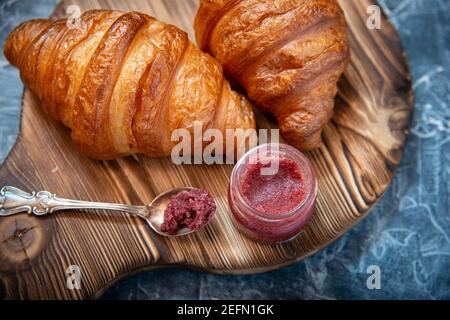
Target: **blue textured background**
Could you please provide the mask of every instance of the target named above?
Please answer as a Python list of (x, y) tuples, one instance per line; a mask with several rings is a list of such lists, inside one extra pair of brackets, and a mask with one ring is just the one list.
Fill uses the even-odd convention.
[[(413, 129), (405, 150), (405, 156), (391, 187), (382, 200), (368, 217), (339, 240), (311, 258), (284, 269), (264, 274), (247, 276), (221, 276), (175, 269), (163, 269), (141, 273), (118, 283), (103, 296), (109, 299), (175, 299), (278, 298), (373, 299), (404, 299), (413, 298), (436, 299), (450, 299), (450, 216), (449, 205), (450, 165), (450, 0), (382, 0), (380, 2), (399, 32), (408, 55), (413, 72), (416, 101)], [(17, 70), (8, 64), (2, 54), (0, 58), (0, 163), (4, 159), (15, 141), (18, 130), (22, 89)], [(38, 17), (48, 17), (57, 0), (36, 0), (30, 1), (0, 0), (0, 42), (2, 46), (7, 34), (22, 21)], [(366, 285), (368, 265), (378, 265), (381, 270), (381, 290), (368, 290)]]

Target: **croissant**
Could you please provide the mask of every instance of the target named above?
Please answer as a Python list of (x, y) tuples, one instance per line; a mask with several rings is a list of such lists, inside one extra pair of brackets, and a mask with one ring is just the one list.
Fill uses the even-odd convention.
[(336, 0), (202, 0), (194, 22), (197, 41), (201, 49), (210, 53), (221, 62), (227, 75), (246, 90), (249, 98), (254, 101), (263, 111), (271, 113), (276, 117), (280, 128), (280, 132), (285, 141), (302, 150), (309, 150), (320, 146), (322, 129), (332, 116), (335, 96), (337, 92), (337, 82), (349, 60), (349, 52), (344, 15)]
[(202, 124), (202, 131), (211, 128), (222, 130), (239, 128), (246, 129), (256, 128), (252, 106), (245, 97), (231, 90), (229, 82), (224, 79), (222, 67), (215, 59), (200, 50), (188, 40), (187, 34), (174, 26), (162, 23), (147, 15), (136, 12), (127, 13), (105, 10), (92, 10), (84, 13), (77, 24), (69, 24), (66, 19), (55, 21), (42, 19), (28, 21), (18, 27), (9, 35), (4, 48), (5, 55), (10, 62), (19, 68), (22, 81), (34, 92), (50, 115), (71, 129), (72, 139), (82, 152), (95, 159), (112, 159), (129, 154), (138, 153), (158, 157), (170, 155), (172, 149), (177, 142), (171, 140), (171, 133), (178, 128), (192, 130), (196, 120)]

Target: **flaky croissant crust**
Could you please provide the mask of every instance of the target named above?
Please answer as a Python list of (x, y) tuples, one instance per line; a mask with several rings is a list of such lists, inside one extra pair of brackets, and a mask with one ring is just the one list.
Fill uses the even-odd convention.
[(200, 121), (204, 129), (213, 128), (221, 130), (240, 128), (245, 129), (256, 127), (251, 105), (244, 97), (232, 91), (228, 82), (224, 79), (221, 65), (213, 58), (197, 49), (188, 39), (187, 34), (174, 26), (162, 23), (147, 15), (136, 12), (123, 12), (103, 10), (92, 10), (84, 13), (76, 27), (68, 25), (66, 19), (55, 21), (42, 19), (29, 21), (19, 26), (9, 35), (4, 48), (5, 55), (10, 62), (19, 68), (22, 80), (41, 100), (44, 107), (50, 115), (72, 129), (72, 139), (82, 152), (96, 159), (110, 159), (134, 153), (142, 153), (149, 156), (168, 156), (176, 142), (171, 140), (171, 133), (178, 128), (193, 130), (194, 122)]
[(210, 53), (222, 63), (227, 74), (247, 91), (249, 98), (256, 102), (263, 110), (274, 114), (278, 121), (282, 136), (286, 141), (302, 150), (313, 149), (321, 144), (321, 131), (332, 115), (337, 87), (337, 82), (349, 60), (349, 52), (344, 14), (335, 0), (202, 0), (195, 21), (196, 36), (201, 49)]

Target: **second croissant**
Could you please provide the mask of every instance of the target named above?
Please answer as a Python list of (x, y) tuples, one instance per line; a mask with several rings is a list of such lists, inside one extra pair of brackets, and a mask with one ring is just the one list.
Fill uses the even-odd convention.
[(349, 51), (344, 14), (336, 0), (202, 0), (195, 21), (196, 38), (202, 50), (209, 52), (221, 62), (230, 78), (243, 87), (251, 100), (255, 101), (262, 110), (273, 114), (277, 118), (282, 137), (292, 145), (302, 150), (314, 149), (321, 144), (321, 131), (333, 114), (334, 100), (337, 90), (337, 82), (349, 60)]

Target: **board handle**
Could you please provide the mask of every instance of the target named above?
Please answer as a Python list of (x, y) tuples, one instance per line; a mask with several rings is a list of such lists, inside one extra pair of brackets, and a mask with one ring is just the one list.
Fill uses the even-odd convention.
[(95, 209), (112, 210), (126, 212), (145, 219), (148, 213), (147, 207), (143, 206), (135, 206), (131, 205), (84, 201), (59, 198), (55, 194), (45, 190), (36, 192), (29, 193), (15, 187), (9, 186), (5, 186), (0, 191), (0, 216), (8, 216), (24, 212), (38, 216), (41, 216), (61, 210), (80, 209)]

